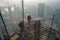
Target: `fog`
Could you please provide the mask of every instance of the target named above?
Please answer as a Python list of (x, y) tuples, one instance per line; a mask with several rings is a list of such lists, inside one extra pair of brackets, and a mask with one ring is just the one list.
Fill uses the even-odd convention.
[[(44, 23), (45, 22), (47, 21), (49, 23), (50, 22), (51, 23), (53, 15), (56, 14), (56, 17), (58, 18), (58, 21), (60, 19), (59, 16), (57, 16), (58, 15), (60, 15), (60, 14), (58, 14), (56, 13), (60, 13), (59, 11), (56, 11), (60, 9), (60, 0), (23, 0), (24, 2), (24, 17), (25, 21), (28, 13), (29, 14), (31, 15), (33, 19), (37, 17), (41, 17)], [(23, 19), (22, 6), (22, 0), (0, 0), (0, 7), (4, 21), (5, 21), (7, 28), (9, 32), (9, 34), (13, 32), (17, 32), (17, 29), (19, 32), (19, 29), (18, 24), (21, 19)], [(54, 25), (57, 24), (56, 26), (59, 26), (56, 28), (59, 28), (60, 30), (59, 25), (60, 27), (59, 21), (58, 23), (54, 22)], [(0, 27), (2, 27), (2, 23), (0, 20)], [(1, 17), (0, 19), (1, 20)], [(12, 32), (12, 30), (13, 30), (13, 31)]]

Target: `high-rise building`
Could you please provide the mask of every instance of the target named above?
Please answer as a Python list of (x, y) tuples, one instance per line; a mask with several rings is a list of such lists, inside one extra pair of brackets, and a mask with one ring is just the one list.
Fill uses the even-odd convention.
[(43, 20), (44, 13), (45, 5), (44, 3), (39, 3), (38, 6), (38, 15), (40, 18), (41, 16)]
[(49, 20), (47, 19), (51, 18), (53, 13), (51, 13), (51, 10), (49, 6), (47, 5), (45, 5), (44, 17), (44, 20)]
[(55, 24), (56, 22), (58, 30), (60, 33), (60, 9), (56, 9), (54, 21)]
[(60, 23), (60, 9), (56, 9), (55, 15), (55, 19), (54, 22), (56, 23)]

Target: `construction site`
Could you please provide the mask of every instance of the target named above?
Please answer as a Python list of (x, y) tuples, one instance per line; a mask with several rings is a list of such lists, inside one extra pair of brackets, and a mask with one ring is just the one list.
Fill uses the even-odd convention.
[[(59, 19), (60, 15), (59, 12), (60, 14), (60, 9), (55, 8), (57, 9), (55, 10), (56, 9), (51, 9), (54, 7), (50, 7), (52, 5), (49, 4), (50, 6), (47, 5), (46, 3), (48, 3), (48, 2), (44, 3), (42, 1), (32, 0), (27, 1), (29, 0), (22, 0), (17, 1), (15, 0), (13, 1), (11, 0), (12, 1), (8, 0), (6, 1), (2, 0), (0, 3), (1, 4), (0, 9), (0, 40), (60, 40), (60, 30), (59, 32), (60, 28), (60, 17)], [(49, 2), (50, 3), (55, 2), (53, 1), (51, 2)], [(40, 3), (41, 1), (42, 3)]]

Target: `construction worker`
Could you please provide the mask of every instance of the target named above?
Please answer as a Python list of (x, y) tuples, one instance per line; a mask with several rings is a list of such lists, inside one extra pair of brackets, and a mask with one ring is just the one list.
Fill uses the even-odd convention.
[(22, 29), (24, 26), (24, 20), (21, 20), (19, 23), (19, 27)]
[(31, 18), (32, 17), (28, 14), (27, 16), (28, 24), (30, 24)]
[(19, 22), (19, 26), (21, 30), (20, 32), (21, 34), (21, 39), (19, 40), (25, 40), (24, 33), (24, 20), (22, 20)]

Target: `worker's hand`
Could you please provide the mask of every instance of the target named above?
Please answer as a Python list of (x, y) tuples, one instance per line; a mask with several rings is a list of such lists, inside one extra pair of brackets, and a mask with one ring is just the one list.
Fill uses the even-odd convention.
[(24, 25), (24, 20), (21, 20), (19, 23), (19, 27), (23, 27)]

